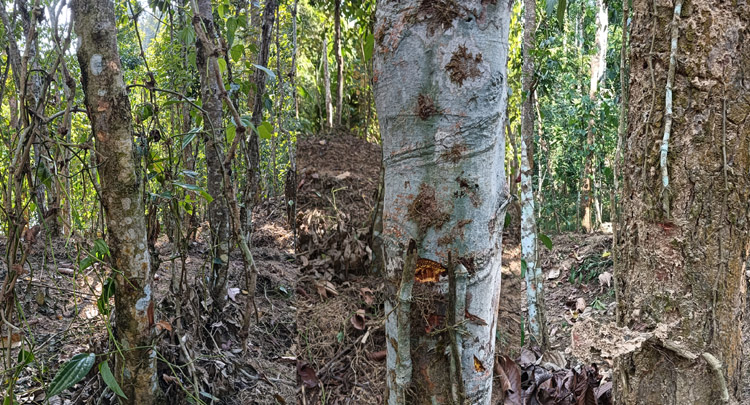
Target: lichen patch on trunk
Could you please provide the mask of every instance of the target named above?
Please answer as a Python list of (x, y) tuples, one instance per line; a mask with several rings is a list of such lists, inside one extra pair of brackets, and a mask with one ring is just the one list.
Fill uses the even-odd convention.
[(430, 228), (441, 228), (443, 224), (450, 219), (450, 210), (440, 206), (436, 198), (435, 189), (424, 183), (420, 185), (419, 192), (408, 208), (408, 216), (418, 225), (420, 232), (424, 232)]
[(459, 45), (457, 50), (452, 55), (451, 59), (445, 68), (448, 72), (451, 81), (461, 86), (468, 79), (479, 77), (481, 73), (479, 65), (483, 60), (482, 54), (478, 53), (474, 55), (463, 45)]

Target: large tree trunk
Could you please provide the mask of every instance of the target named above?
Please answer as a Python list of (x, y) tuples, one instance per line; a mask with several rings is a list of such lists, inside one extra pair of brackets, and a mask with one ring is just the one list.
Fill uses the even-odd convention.
[(337, 87), (336, 110), (336, 125), (341, 127), (342, 121), (343, 95), (344, 86), (343, 65), (341, 27), (341, 0), (334, 0), (334, 49), (337, 65)]
[[(202, 38), (196, 37), (196, 44), (198, 52), (196, 60), (200, 78), (202, 106), (204, 113), (204, 128), (214, 132), (207, 137), (205, 144), (205, 151), (207, 170), (207, 180), (208, 192), (213, 198), (208, 207), (212, 249), (211, 276), (209, 280), (209, 286), (216, 310), (220, 311), (223, 305), (226, 287), (230, 247), (230, 234), (228, 205), (223, 197), (223, 145), (220, 140), (225, 139), (223, 128), (223, 114), (220, 90), (216, 79), (217, 75), (213, 70), (217, 65), (211, 60), (218, 56), (211, 53), (214, 48), (213, 44), (204, 44)], [(214, 38), (216, 34), (213, 18), (211, 0), (198, 0), (199, 16), (205, 29), (208, 38)]]
[(134, 145), (130, 103), (124, 81), (117, 44), (117, 33), (113, 2), (109, 0), (78, 0), (72, 3), (73, 18), (79, 43), (77, 55), (82, 74), (82, 81), (88, 113), (96, 140), (98, 171), (101, 182), (102, 202), (107, 218), (107, 230), (116, 284), (115, 297), (115, 336), (122, 349), (122, 356), (115, 356), (117, 365), (115, 373), (127, 399), (122, 403), (135, 404), (158, 403), (159, 393), (155, 354), (153, 350), (154, 302), (152, 298), (152, 272), (147, 244), (140, 167)]
[[(590, 74), (589, 99), (598, 106), (596, 102), (598, 91), (598, 85), (606, 69), (607, 36), (608, 24), (608, 13), (607, 6), (603, 0), (596, 0), (596, 25), (597, 27), (595, 41), (596, 45), (596, 54), (592, 57), (590, 65)], [(594, 147), (595, 120), (593, 117), (588, 124), (586, 144), (583, 183), (581, 193), (583, 214), (581, 222), (583, 228), (586, 232), (590, 232), (597, 226), (592, 220), (592, 202), (595, 198), (592, 183), (594, 161), (594, 155), (593, 151)]]
[[(633, 21), (631, 38), (629, 131), (625, 140), (621, 225), (616, 268), (619, 324), (640, 331), (651, 331), (661, 324), (666, 331), (660, 342), (673, 341), (675, 346), (653, 342), (619, 361), (615, 377), (618, 404), (714, 404), (739, 402), (741, 384), (742, 342), (741, 330), (746, 292), (744, 273), (750, 238), (749, 198), (750, 192), (750, 130), (746, 123), (750, 105), (745, 79), (750, 68), (749, 7), (740, 3), (692, 0), (680, 11), (682, 1), (653, 3), (646, 0), (632, 2)], [(659, 169), (662, 151), (665, 155), (664, 179)]]
[(521, 180), (521, 238), (522, 258), (526, 264), (525, 280), (526, 282), (528, 318), (530, 335), (534, 343), (545, 349), (548, 345), (545, 311), (543, 284), (543, 273), (538, 264), (537, 228), (535, 214), (533, 184), (534, 148), (534, 92), (532, 88), (534, 77), (533, 51), (536, 26), (536, 0), (524, 0), (524, 16), (522, 85), (524, 98), (522, 103)]
[(501, 237), (505, 211), (509, 198), (504, 171), (504, 126), (507, 97), (506, 67), (508, 50), (509, 1), (464, 0), (459, 6), (414, 0), (396, 2), (383, 0), (377, 3), (375, 77), (377, 109), (383, 141), (385, 191), (383, 219), (383, 239), (386, 283), (387, 399), (388, 404), (490, 403), (501, 264)]

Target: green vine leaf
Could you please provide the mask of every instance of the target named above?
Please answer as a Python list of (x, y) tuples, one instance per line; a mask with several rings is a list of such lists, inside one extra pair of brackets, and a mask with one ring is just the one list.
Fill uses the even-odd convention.
[(74, 385), (86, 376), (92, 367), (96, 357), (94, 353), (82, 353), (74, 356), (62, 367), (58, 370), (49, 387), (47, 393), (48, 398), (59, 394)]

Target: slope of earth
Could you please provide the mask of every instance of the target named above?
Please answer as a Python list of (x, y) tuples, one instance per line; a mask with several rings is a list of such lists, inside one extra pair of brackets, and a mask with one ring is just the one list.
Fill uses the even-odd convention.
[[(155, 274), (154, 290), (159, 382), (171, 404), (210, 403), (215, 397), (227, 404), (260, 404), (295, 403), (294, 360), (296, 329), (296, 308), (293, 291), (298, 274), (294, 262), (292, 235), (282, 217), (283, 206), (280, 201), (271, 201), (256, 212), (252, 250), (260, 273), (254, 301), (258, 310), (258, 320), (252, 317), (243, 346), (242, 320), (248, 303), (240, 252), (234, 252), (231, 257), (226, 304), (211, 323), (204, 310), (207, 304), (200, 291), (207, 264), (208, 247), (204, 240), (208, 224), (203, 225), (196, 241), (191, 242), (185, 262), (184, 288), (176, 292), (170, 288), (172, 277), (181, 277), (181, 259), (164, 235), (156, 244), (162, 264)], [(59, 368), (78, 353), (96, 353), (98, 364), (114, 349), (108, 337), (107, 318), (96, 303), (102, 295), (102, 287), (111, 271), (104, 263), (98, 263), (79, 269), (79, 264), (91, 251), (93, 238), (70, 239), (38, 240), (30, 244), (31, 252), (23, 273), (16, 286), (17, 299), (25, 320), (17, 333), (13, 333), (11, 351), (4, 350), (0, 371), (5, 375), (9, 362), (18, 374), (15, 390), (18, 403), (41, 403), (48, 399), (51, 404), (87, 403), (117, 404), (117, 397), (105, 384), (96, 367), (80, 382), (52, 398), (46, 398), (45, 391)], [(20, 349), (33, 354), (33, 361), (17, 367)], [(0, 238), (0, 250), (5, 250), (5, 240)], [(7, 276), (3, 264), (0, 278)], [(103, 306), (112, 308), (114, 300)]]
[(298, 211), (297, 220), (299, 236), (298, 255), (301, 266), (299, 282), (297, 286), (299, 345), (297, 369), (300, 403), (307, 404), (368, 404), (382, 403), (384, 392), (384, 318), (381, 293), (382, 285), (376, 275), (370, 272), (370, 254), (368, 244), (372, 212), (376, 202), (381, 155), (380, 147), (353, 136), (339, 135), (312, 137), (300, 141), (298, 148)]
[[(553, 244), (552, 251), (542, 246), (541, 263), (545, 276), (545, 289), (548, 314), (547, 324), (550, 337), (551, 349), (570, 353), (570, 329), (573, 324), (584, 318), (592, 317), (601, 323), (615, 322), (615, 302), (613, 281), (611, 249), (612, 245), (612, 235), (605, 233), (582, 234), (566, 233), (552, 237)], [(607, 368), (607, 360), (602, 360)]]

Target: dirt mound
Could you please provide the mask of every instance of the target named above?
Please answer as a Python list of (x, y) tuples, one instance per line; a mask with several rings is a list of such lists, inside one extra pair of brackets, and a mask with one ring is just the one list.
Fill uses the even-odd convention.
[(380, 279), (368, 271), (370, 256), (368, 243), (372, 213), (376, 203), (381, 155), (380, 147), (355, 137), (342, 135), (310, 138), (298, 142), (297, 224), (299, 237), (298, 256), (301, 267), (301, 276), (297, 283), (299, 346), (297, 371), (302, 403), (381, 403), (383, 399), (385, 377), (384, 356), (385, 338), (383, 329), (384, 319)]
[(297, 221), (299, 240), (297, 248), (303, 272), (313, 270), (335, 276), (347, 277), (350, 272), (361, 274), (367, 267), (370, 255), (367, 245), (371, 214), (376, 203), (381, 155), (380, 147), (353, 136), (342, 135), (327, 137), (313, 137), (301, 140), (298, 146)]

